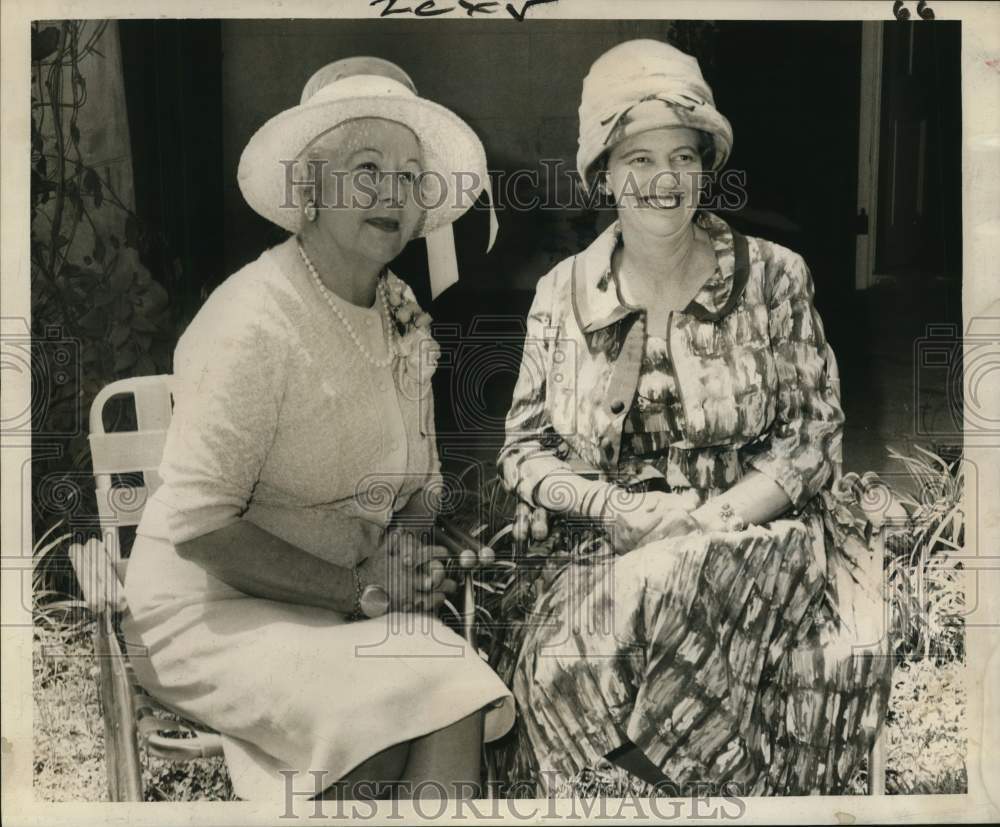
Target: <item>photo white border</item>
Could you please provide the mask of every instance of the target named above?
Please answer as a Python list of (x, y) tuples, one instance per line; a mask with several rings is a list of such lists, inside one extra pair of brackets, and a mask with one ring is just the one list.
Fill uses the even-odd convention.
[[(32, 790), (31, 610), (22, 605), (22, 587), (30, 578), (30, 508), (23, 494), (22, 469), (30, 456), (30, 444), (1, 434), (2, 458), (0, 469), (2, 576), (0, 580), (0, 612), (3, 697), (0, 713), (3, 818), (9, 825), (86, 825), (111, 821), (139, 825), (186, 823), (190, 825), (333, 823), (333, 819), (307, 819), (311, 808), (299, 806), (300, 819), (279, 819), (273, 807), (247, 802), (104, 804), (34, 802)], [(0, 6), (0, 110), (3, 114), (0, 153), (0, 309), (4, 336), (19, 332), (16, 319), (29, 317), (29, 153), (30, 23), (31, 19), (115, 18), (378, 18), (368, 0), (160, 0), (4, 0)], [(999, 752), (1000, 740), (1000, 506), (976, 512), (976, 502), (967, 503), (968, 547), (994, 550), (981, 556), (974, 625), (968, 631), (969, 792), (965, 795), (905, 796), (780, 797), (748, 799), (742, 821), (750, 823), (958, 822), (1000, 821)], [(963, 171), (963, 311), (966, 325), (1000, 296), (1000, 3), (929, 0), (937, 20), (962, 19)], [(736, 20), (892, 20), (892, 1), (754, 0), (563, 0), (531, 8), (527, 20), (574, 18), (648, 18)], [(981, 500), (1000, 492), (1000, 447), (966, 436), (966, 457), (977, 467)], [(30, 406), (30, 376), (4, 372), (0, 411), (5, 422)], [(412, 805), (380, 803), (378, 817), (356, 821), (362, 824), (415, 822)], [(573, 801), (561, 799), (553, 808), (548, 801), (537, 802), (535, 824), (561, 822), (573, 811)], [(1000, 421), (1000, 391), (984, 401), (994, 421)], [(529, 812), (529, 802), (515, 802), (515, 814)], [(915, 20), (917, 0), (906, 2)], [(505, 12), (488, 19), (511, 21)], [(426, 20), (458, 19), (458, 14)], [(1000, 334), (1000, 317), (992, 329)]]

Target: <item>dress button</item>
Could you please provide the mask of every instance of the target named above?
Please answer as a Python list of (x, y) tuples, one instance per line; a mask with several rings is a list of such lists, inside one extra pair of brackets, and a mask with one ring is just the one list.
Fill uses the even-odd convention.
[(616, 400), (611, 404), (610, 409), (613, 414), (620, 414), (624, 409), (624, 403), (620, 400)]

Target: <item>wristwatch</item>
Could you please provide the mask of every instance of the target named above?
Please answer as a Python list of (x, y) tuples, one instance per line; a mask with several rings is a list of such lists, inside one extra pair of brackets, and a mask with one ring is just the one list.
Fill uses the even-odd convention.
[(390, 600), (388, 593), (383, 586), (376, 584), (363, 585), (360, 574), (359, 567), (355, 566), (352, 570), (355, 587), (355, 615), (370, 618), (375, 618), (383, 615), (388, 611)]

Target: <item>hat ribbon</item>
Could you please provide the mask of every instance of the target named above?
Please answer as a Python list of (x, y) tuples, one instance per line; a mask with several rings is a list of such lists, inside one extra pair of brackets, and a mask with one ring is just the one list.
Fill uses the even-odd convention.
[(613, 134), (623, 120), (636, 105), (652, 100), (659, 100), (669, 106), (674, 106), (692, 112), (699, 107), (706, 105), (706, 101), (682, 92), (676, 93), (665, 93), (661, 92), (647, 95), (630, 104), (624, 109), (615, 112), (600, 121), (601, 127), (610, 124), (601, 145), (606, 147)]

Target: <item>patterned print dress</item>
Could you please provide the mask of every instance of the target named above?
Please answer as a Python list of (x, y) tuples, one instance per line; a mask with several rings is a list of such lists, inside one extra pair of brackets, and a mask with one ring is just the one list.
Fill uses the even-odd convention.
[[(675, 785), (708, 784), (747, 794), (842, 793), (883, 723), (891, 668), (876, 652), (881, 613), (877, 577), (860, 532), (830, 492), (843, 423), (830, 353), (814, 308), (808, 272), (795, 254), (759, 239), (743, 239), (712, 214), (697, 219), (714, 241), (718, 270), (684, 312), (671, 314), (665, 337), (645, 331), (645, 315), (624, 304), (609, 265), (620, 231), (614, 226), (575, 261), (542, 279), (529, 319), (529, 332), (554, 331), (534, 359), (527, 348), (508, 421), (508, 439), (499, 459), (506, 486), (530, 503), (540, 477), (553, 473), (580, 473), (640, 490), (695, 491), (702, 501), (727, 489), (753, 468), (774, 480), (788, 495), (793, 509), (779, 520), (739, 532), (714, 532), (656, 541), (617, 557), (592, 531), (559, 528), (536, 587), (537, 601), (520, 631), (512, 682), (519, 709), (519, 744), (506, 770), (510, 776), (545, 771), (548, 780), (567, 780), (619, 748), (634, 743)], [(576, 375), (575, 394), (561, 394), (554, 372)], [(576, 339), (575, 362), (546, 359)], [(631, 397), (618, 419), (600, 415), (623, 396)], [(567, 408), (577, 428), (566, 428)]]

